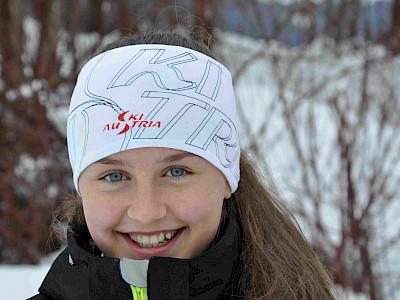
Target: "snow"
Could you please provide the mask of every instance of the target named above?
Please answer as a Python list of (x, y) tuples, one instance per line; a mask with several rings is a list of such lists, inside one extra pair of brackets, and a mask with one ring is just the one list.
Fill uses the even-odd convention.
[(38, 293), (38, 290), (50, 267), (50, 264), (46, 263), (45, 264), (35, 265), (0, 265), (0, 299), (26, 299), (35, 295)]
[(62, 249), (43, 257), (38, 265), (0, 265), (0, 299), (10, 299), (14, 300), (26, 299), (38, 294), (38, 290), (53, 262), (63, 249)]

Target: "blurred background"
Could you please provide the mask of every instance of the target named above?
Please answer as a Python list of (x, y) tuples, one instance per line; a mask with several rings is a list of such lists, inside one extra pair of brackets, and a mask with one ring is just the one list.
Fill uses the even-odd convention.
[(37, 280), (33, 285), (38, 285), (44, 277), (52, 260), (51, 253), (60, 249), (60, 242), (49, 234), (53, 212), (63, 197), (74, 192), (66, 145), (66, 123), (69, 101), (78, 72), (99, 46), (136, 31), (173, 28), (209, 43), (225, 65), (231, 70), (237, 97), (241, 147), (250, 152), (268, 179), (268, 185), (280, 193), (322, 261), (327, 267), (344, 299), (400, 299), (400, 87), (400, 0), (279, 0), (205, 0), (148, 1), (142, 0), (71, 0), (2, 0), (0, 4), (0, 275), (1, 290), (28, 286), (16, 270), (29, 270)]

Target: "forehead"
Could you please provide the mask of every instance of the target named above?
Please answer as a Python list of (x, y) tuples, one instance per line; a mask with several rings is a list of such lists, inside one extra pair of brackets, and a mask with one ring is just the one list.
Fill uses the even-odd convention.
[(187, 158), (197, 158), (203, 160), (204, 159), (195, 154), (188, 152), (180, 150), (168, 148), (158, 147), (148, 147), (142, 148), (133, 149), (122, 151), (99, 160), (95, 163), (108, 164), (119, 164), (123, 161), (145, 161), (153, 164), (171, 162), (181, 160)]

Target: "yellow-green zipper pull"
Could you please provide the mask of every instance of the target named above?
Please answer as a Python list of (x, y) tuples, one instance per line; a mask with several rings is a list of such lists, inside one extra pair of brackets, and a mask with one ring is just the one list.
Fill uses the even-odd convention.
[(137, 287), (130, 285), (133, 296), (133, 299), (136, 300), (148, 300), (147, 292), (147, 288), (143, 287)]

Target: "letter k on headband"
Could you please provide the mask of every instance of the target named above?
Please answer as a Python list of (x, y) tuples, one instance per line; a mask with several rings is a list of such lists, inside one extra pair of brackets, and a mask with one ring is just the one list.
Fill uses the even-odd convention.
[(183, 47), (148, 44), (127, 46), (110, 50), (94, 57), (81, 69), (72, 97), (69, 112), (67, 130), (68, 150), (73, 172), (73, 181), (78, 192), (78, 178), (82, 171), (92, 163), (113, 154), (126, 150), (147, 147), (165, 147), (191, 152), (207, 160), (222, 172), (230, 185), (232, 193), (237, 189), (240, 176), (239, 167), (240, 149), (237, 135), (235, 99), (230, 72), (222, 65), (213, 59), (201, 53)]

